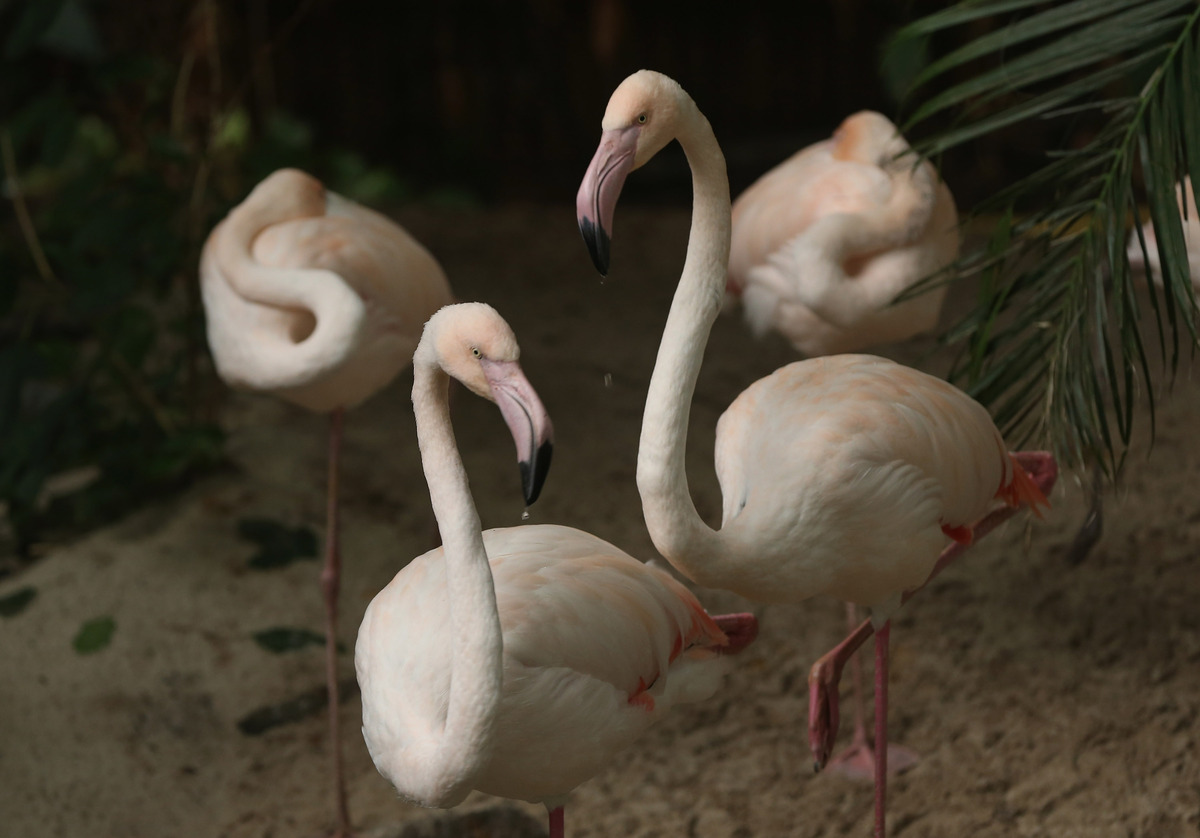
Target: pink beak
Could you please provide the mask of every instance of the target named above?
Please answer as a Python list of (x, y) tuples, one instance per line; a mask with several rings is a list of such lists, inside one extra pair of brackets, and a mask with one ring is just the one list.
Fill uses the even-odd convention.
[(516, 361), (495, 361), (483, 359), (481, 363), (495, 399), (516, 444), (524, 496), (527, 504), (532, 504), (538, 497), (547, 475), (552, 457), (553, 441), (553, 427), (548, 414), (535, 391)]
[(577, 194), (577, 218), (580, 230), (596, 268), (603, 275), (607, 275), (609, 264), (612, 223), (616, 204), (626, 177), (632, 169), (640, 129), (638, 125), (625, 128), (603, 131), (599, 146), (585, 174)]

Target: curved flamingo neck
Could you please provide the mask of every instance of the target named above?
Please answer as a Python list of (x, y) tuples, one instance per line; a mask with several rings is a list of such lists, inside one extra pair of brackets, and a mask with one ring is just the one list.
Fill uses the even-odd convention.
[(889, 304), (898, 292), (893, 285), (852, 281), (845, 270), (848, 259), (911, 245), (923, 235), (934, 218), (939, 192), (937, 179), (931, 164), (922, 161), (914, 167), (912, 155), (908, 155), (886, 166), (892, 183), (892, 192), (887, 202), (852, 213), (832, 213), (820, 218), (785, 248), (792, 275), (802, 280), (795, 283), (795, 299), (841, 329), (854, 329), (866, 314), (874, 312)]
[(449, 417), (448, 379), (425, 344), (428, 330), (414, 357), (413, 404), (422, 463), (442, 540), (446, 570), (449, 616), (454, 634), (453, 648), (446, 650), (451, 659), (451, 687), (443, 730), (431, 730), (425, 745), (427, 753), (418, 757), (416, 768), (432, 786), (428, 799), (445, 799), (457, 796), (457, 791), (468, 789), (489, 750), (492, 729), (498, 709), (502, 684), (502, 637), (492, 574), (482, 537), (481, 526)]
[(707, 120), (688, 98), (687, 107), (680, 108), (684, 123), (676, 134), (691, 166), (693, 187), (693, 211), (686, 258), (661, 341), (648, 392), (639, 447), (637, 480), (648, 530), (657, 549), (675, 566), (699, 584), (710, 585), (726, 570), (720, 534), (707, 526), (696, 511), (687, 483), (685, 456), (690, 407), (709, 334), (720, 310), (729, 256), (731, 228), (731, 201), (724, 157)]
[[(251, 359), (239, 359), (240, 368), (228, 371), (259, 389), (283, 389), (304, 386), (339, 365), (354, 348), (366, 314), (365, 304), (354, 289), (336, 272), (322, 268), (283, 267), (261, 264), (255, 256), (255, 243), (267, 228), (294, 219), (325, 216), (327, 194), (317, 181), (287, 170), (271, 176), (258, 187), (216, 227), (205, 244), (201, 270), (206, 285), (215, 282), (227, 285), (232, 295), (247, 303), (285, 312), (300, 310), (310, 312), (316, 324), (311, 333), (297, 342), (281, 327), (273, 329), (257, 326)], [(226, 295), (206, 290), (206, 304), (230, 305)], [(235, 337), (246, 340), (242, 333)]]

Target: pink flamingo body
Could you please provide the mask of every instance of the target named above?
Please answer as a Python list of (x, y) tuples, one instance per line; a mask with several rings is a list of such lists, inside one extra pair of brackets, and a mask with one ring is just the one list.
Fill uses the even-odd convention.
[(892, 300), (917, 282), (942, 270), (956, 258), (958, 250), (957, 213), (952, 195), (927, 160), (915, 166), (908, 146), (891, 122), (876, 112), (863, 111), (847, 118), (831, 138), (801, 150), (750, 186), (732, 205), (732, 231), (727, 291), (743, 299), (747, 320), (758, 335), (774, 328), (807, 356), (854, 351), (904, 339), (935, 329), (946, 291), (944, 284), (893, 306)]
[[(600, 272), (607, 272), (613, 212), (625, 176), (675, 138), (682, 144), (693, 173), (693, 218), (686, 259), (664, 331), (647, 398), (639, 450), (637, 479), (648, 530), (658, 550), (679, 570), (698, 584), (730, 590), (762, 602), (795, 602), (826, 593), (869, 607), (877, 631), (877, 687), (876, 834), (882, 836), (886, 777), (886, 668), (890, 618), (906, 593), (925, 584), (949, 541), (969, 542), (973, 524), (997, 506), (1046, 503), (1040, 486), (1015, 462), (986, 411), (970, 397), (940, 379), (866, 354), (826, 357), (792, 363), (750, 386), (718, 421), (715, 462), (723, 496), (722, 527), (714, 531), (700, 518), (688, 491), (684, 457), (690, 407), (708, 335), (720, 307), (730, 243), (730, 202), (723, 155), (706, 119), (680, 85), (658, 73), (641, 71), (626, 79), (613, 94), (605, 114), (601, 142), (576, 197), (580, 229)], [(821, 729), (822, 747), (830, 731)]]
[[(445, 385), (450, 375), (501, 406), (523, 458), (548, 463), (551, 428), (542, 406), (516, 365), (516, 343), (503, 320), (485, 305), (465, 304), (446, 308), (432, 318), (414, 361), (414, 404), (423, 462), (444, 545), (411, 561), (372, 601), (360, 626), (355, 663), (363, 699), (363, 733), (378, 770), (407, 798), (426, 806), (455, 806), (471, 789), (545, 804), (551, 814), (551, 836), (562, 838), (562, 805), (571, 790), (593, 775), (679, 703), (702, 700), (714, 692), (729, 665), (724, 653), (738, 651), (752, 640), (757, 627), (751, 614), (710, 617), (691, 593), (665, 571), (645, 565), (594, 535), (562, 526), (534, 525), (482, 531), (449, 423)], [(534, 497), (546, 468), (522, 466), (523, 475), (535, 474)], [(506, 410), (506, 401), (516, 396), (520, 408)], [(466, 348), (481, 352), (473, 367)]]
[(452, 300), (449, 285), (437, 261), (403, 229), (383, 216), (326, 190), (320, 182), (299, 170), (281, 169), (265, 179), (212, 230), (203, 250), (200, 268), (201, 290), (207, 316), (208, 339), (218, 373), (230, 386), (271, 393), (315, 412), (330, 414), (326, 550), (321, 582), (326, 611), (326, 670), (339, 837), (351, 833), (342, 772), (336, 669), (337, 600), (340, 581), (337, 481), (343, 414), (389, 384), (408, 363), (427, 317)]

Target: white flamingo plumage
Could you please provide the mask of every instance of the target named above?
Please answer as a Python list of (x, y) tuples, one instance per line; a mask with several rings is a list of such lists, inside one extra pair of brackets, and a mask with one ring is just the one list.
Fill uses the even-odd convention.
[(345, 836), (351, 830), (341, 764), (336, 671), (336, 610), (340, 572), (337, 519), (337, 473), (344, 409), (354, 407), (388, 384), (409, 362), (426, 318), (452, 300), (449, 284), (437, 261), (406, 231), (382, 215), (326, 190), (317, 179), (294, 169), (280, 169), (265, 179), (213, 229), (204, 246), (200, 268), (201, 289), (207, 317), (208, 340), (219, 375), (233, 387), (272, 393), (315, 412), (331, 414), (329, 452), (330, 460), (325, 561), (321, 578), (326, 611), (326, 660), (338, 835)]
[(363, 733), (377, 768), (405, 798), (426, 806), (453, 807), (472, 789), (547, 805), (552, 838), (562, 838), (564, 798), (679, 703), (704, 699), (714, 692), (728, 665), (724, 653), (739, 650), (752, 640), (757, 627), (752, 614), (710, 618), (692, 594), (665, 571), (647, 566), (593, 535), (563, 526), (532, 525), (482, 531), (450, 423), (447, 400), (448, 377), (456, 378), (477, 394), (497, 402), (515, 438), (528, 498), (537, 494), (549, 460), (551, 423), (517, 363), (518, 346), (507, 324), (489, 306), (471, 303), (444, 308), (431, 319), (415, 355), (413, 401), (423, 464), (444, 545), (412, 560), (372, 601), (360, 626), (355, 657), (363, 704)]
[(851, 352), (912, 337), (935, 329), (947, 288), (944, 284), (895, 305), (891, 302), (909, 287), (952, 264), (958, 253), (957, 213), (953, 197), (928, 161), (915, 162), (908, 144), (891, 121), (877, 112), (863, 111), (846, 118), (830, 139), (808, 146), (762, 176), (733, 202), (731, 245), (727, 286), (730, 297), (742, 297), (747, 321), (758, 335), (776, 329), (806, 356)]
[[(668, 318), (649, 388), (640, 441), (637, 478), (648, 530), (657, 548), (675, 567), (698, 584), (727, 589), (761, 602), (794, 602), (825, 593), (871, 608), (876, 632), (876, 834), (882, 837), (886, 780), (886, 671), (890, 616), (906, 594), (926, 583), (948, 542), (969, 543), (973, 525), (1001, 502), (1009, 505), (1046, 503), (1042, 491), (1054, 478), (1051, 456), (1025, 457), (1044, 464), (1041, 487), (1016, 463), (984, 408), (943, 380), (866, 354), (825, 357), (790, 364), (750, 386), (719, 419), (715, 463), (723, 496), (722, 527), (714, 532), (699, 516), (688, 491), (684, 456), (690, 405), (709, 332), (720, 308), (730, 241), (730, 201), (724, 158), (707, 120), (679, 84), (658, 73), (643, 70), (626, 79), (612, 95), (602, 123), (603, 135), (576, 198), (580, 227), (599, 271), (607, 272), (613, 215), (624, 178), (675, 138), (681, 143), (693, 172), (693, 216), (685, 264)], [(824, 763), (832, 737), (827, 712), (814, 740), (817, 763)]]
[[(807, 146), (759, 178), (733, 202), (729, 273), (726, 286), (726, 307), (740, 298), (747, 320), (756, 336), (775, 329), (806, 356), (851, 352), (906, 339), (935, 330), (947, 288), (942, 284), (904, 302), (892, 303), (899, 294), (950, 265), (958, 255), (957, 211), (952, 194), (928, 161), (914, 162), (909, 145), (892, 122), (878, 112), (862, 111), (845, 118), (831, 138)], [(855, 719), (852, 746), (831, 760), (831, 766), (855, 778), (871, 778), (874, 772), (874, 756), (866, 734), (864, 705), (861, 696), (862, 668), (854, 658)], [(916, 753), (891, 744), (888, 763), (894, 773), (916, 764)], [(818, 284), (823, 283), (843, 307), (809, 307), (802, 299), (819, 299)], [(858, 624), (857, 607), (847, 603), (847, 619), (851, 630)], [(846, 232), (858, 234), (858, 243), (849, 247)]]

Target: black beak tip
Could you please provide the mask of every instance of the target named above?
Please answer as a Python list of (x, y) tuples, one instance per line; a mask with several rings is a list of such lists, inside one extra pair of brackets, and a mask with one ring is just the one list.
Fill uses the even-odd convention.
[(606, 277), (610, 261), (610, 239), (604, 228), (593, 222), (585, 216), (579, 219), (579, 228), (593, 262), (600, 274)]
[(542, 444), (534, 453), (531, 460), (519, 462), (523, 490), (526, 504), (531, 506), (538, 498), (548, 473), (552, 457), (552, 443), (548, 441)]

